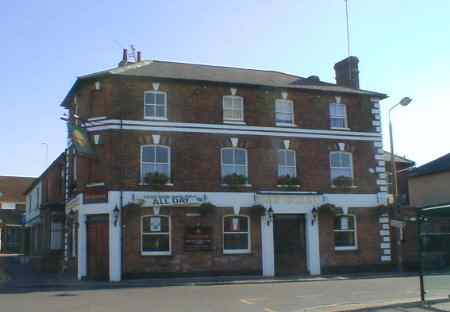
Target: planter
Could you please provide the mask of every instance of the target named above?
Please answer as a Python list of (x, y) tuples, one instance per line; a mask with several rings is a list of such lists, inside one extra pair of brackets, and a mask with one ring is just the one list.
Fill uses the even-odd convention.
[(238, 189), (241, 187), (246, 185), (247, 181), (247, 177), (237, 174), (231, 174), (223, 177), (223, 183), (224, 183), (228, 186), (233, 189)]
[(256, 212), (254, 213), (260, 216), (265, 216), (266, 214), (266, 208), (262, 205), (255, 205), (251, 207), (251, 211), (252, 211)]
[(155, 188), (160, 188), (165, 185), (166, 185), (169, 179), (168, 178), (166, 175), (161, 173), (156, 172), (154, 173), (148, 173), (144, 178), (144, 183), (150, 185)]
[(202, 203), (198, 208), (199, 213), (203, 216), (207, 215), (207, 214), (211, 213), (216, 206), (209, 202), (205, 203)]
[(353, 179), (350, 177), (342, 176), (338, 176), (340, 177), (336, 177), (333, 181), (333, 185), (339, 188), (351, 188), (353, 185)]
[(334, 205), (327, 203), (328, 204), (324, 204), (319, 207), (318, 210), (319, 213), (326, 213), (336, 215), (340, 214), (343, 212), (342, 208), (337, 207)]

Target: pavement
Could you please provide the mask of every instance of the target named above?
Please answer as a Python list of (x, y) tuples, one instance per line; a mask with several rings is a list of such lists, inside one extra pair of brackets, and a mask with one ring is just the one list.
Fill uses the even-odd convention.
[[(102, 283), (67, 280), (57, 276), (51, 276), (53, 280), (45, 281), (41, 279), (42, 284), (28, 285), (22, 284), (26, 281), (39, 282), (35, 277), (27, 276), (30, 272), (22, 271), (21, 275), (25, 280), (5, 283), (0, 288), (0, 311), (5, 311), (61, 312), (101, 311), (116, 312), (140, 310), (168, 312), (187, 311), (213, 311), (223, 312), (227, 311), (300, 312), (378, 311), (383, 312), (399, 312), (450, 311), (448, 297), (450, 290), (446, 288), (433, 294), (428, 305), (423, 305), (419, 302), (419, 285), (417, 276), (386, 275), (368, 276), (335, 276), (312, 278), (268, 279), (249, 277), (244, 280), (232, 277), (224, 278), (134, 280), (117, 283)], [(20, 270), (19, 264), (15, 269)]]

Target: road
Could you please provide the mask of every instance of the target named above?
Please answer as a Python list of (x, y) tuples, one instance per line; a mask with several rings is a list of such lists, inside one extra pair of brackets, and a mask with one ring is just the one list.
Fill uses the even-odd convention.
[(256, 311), (271, 312), (304, 311), (327, 311), (349, 307), (357, 307), (357, 304), (367, 304), (389, 302), (396, 302), (400, 300), (418, 300), (419, 296), (418, 277), (385, 277), (383, 278), (357, 279), (348, 279), (287, 283), (239, 285), (201, 286), (184, 286), (149, 288), (130, 288), (99, 290), (56, 292), (35, 292), (0, 295), (0, 311), (15, 312), (29, 311), (38, 312), (79, 312), (83, 311), (96, 312), (159, 311), (164, 312), (193, 311), (197, 312), (210, 311), (240, 311), (251, 312)]

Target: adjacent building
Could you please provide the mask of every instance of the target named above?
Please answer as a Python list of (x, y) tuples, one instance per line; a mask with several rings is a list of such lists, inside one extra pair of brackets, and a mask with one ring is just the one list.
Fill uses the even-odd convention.
[(27, 247), (25, 251), (30, 258), (32, 266), (37, 270), (42, 271), (63, 271), (64, 249), (65, 205), (65, 153), (61, 153), (50, 165), (25, 191), (26, 201), (25, 223)]
[(15, 253), (23, 251), (23, 226), (25, 207), (25, 199), (24, 192), (34, 180), (34, 178), (28, 177), (0, 176), (0, 253)]
[[(337, 83), (324, 83), (316, 76), (305, 78), (280, 72), (160, 61), (145, 61), (129, 62), (125, 50), (124, 57), (117, 68), (79, 77), (61, 104), (69, 111), (70, 137), (66, 158), (66, 197), (67, 237), (65, 241), (66, 261), (76, 266), (78, 278), (120, 280), (124, 278), (193, 275), (260, 274), (264, 276), (378, 270), (391, 266), (389, 215), (386, 210), (388, 189), (380, 121), (380, 102), (386, 94), (359, 89), (358, 58), (349, 57), (335, 65)], [(92, 153), (83, 153), (77, 147), (88, 142), (92, 142)]]

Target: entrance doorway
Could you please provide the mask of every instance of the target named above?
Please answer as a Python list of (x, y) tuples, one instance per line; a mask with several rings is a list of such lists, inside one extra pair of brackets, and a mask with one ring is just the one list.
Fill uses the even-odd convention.
[(274, 215), (274, 240), (275, 262), (275, 271), (276, 275), (299, 275), (307, 273), (306, 262), (306, 249), (305, 226), (305, 216), (301, 214), (288, 214), (284, 215), (280, 214), (278, 215)]
[(109, 280), (109, 216), (105, 213), (100, 215), (92, 215), (87, 217), (87, 268), (88, 278), (94, 280)]

